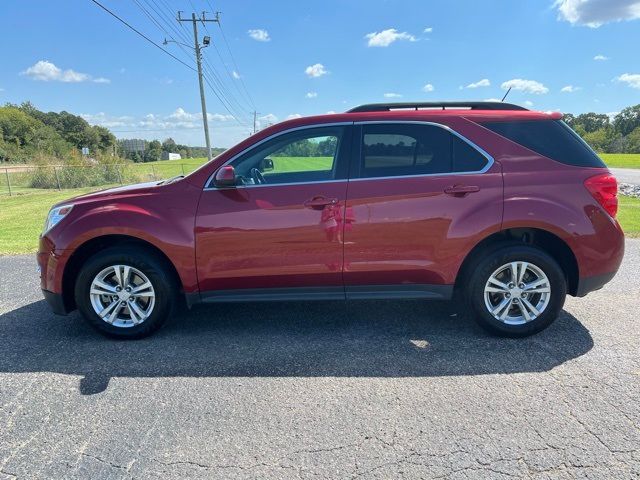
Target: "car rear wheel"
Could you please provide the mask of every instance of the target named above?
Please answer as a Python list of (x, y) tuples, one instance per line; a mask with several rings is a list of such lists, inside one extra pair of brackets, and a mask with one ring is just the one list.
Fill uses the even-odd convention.
[(563, 271), (554, 259), (542, 250), (528, 246), (515, 245), (501, 248), (480, 259), (472, 271), (467, 288), (468, 299), (479, 324), (493, 333), (505, 336), (522, 337), (537, 333), (550, 325), (557, 317), (564, 303), (566, 295), (566, 281)]
[(82, 268), (76, 281), (75, 294), (76, 303), (80, 312), (90, 325), (102, 333), (110, 336), (122, 338), (141, 338), (152, 333), (160, 327), (170, 314), (175, 304), (176, 292), (175, 282), (163, 259), (152, 253), (137, 247), (116, 247), (98, 253), (89, 259)]

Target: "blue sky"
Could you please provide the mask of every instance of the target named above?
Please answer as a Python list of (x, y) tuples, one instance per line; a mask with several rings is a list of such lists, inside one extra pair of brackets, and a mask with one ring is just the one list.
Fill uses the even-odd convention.
[[(204, 50), (209, 77), (224, 105), (208, 86), (206, 91), (213, 146), (230, 146), (246, 136), (252, 128), (252, 110), (257, 109), (260, 126), (294, 116), (343, 111), (354, 105), (370, 102), (501, 98), (508, 84), (514, 87), (507, 100), (537, 109), (578, 113), (588, 111), (610, 113), (640, 102), (640, 0), (546, 0), (532, 1), (478, 0), (471, 1), (377, 0), (234, 1), (230, 0), (99, 0), (159, 44), (167, 35), (145, 15), (143, 8), (176, 39), (192, 39), (191, 25), (178, 26), (170, 12), (221, 11), (221, 27), (208, 23), (208, 33), (200, 24), (201, 36), (209, 33), (216, 46)], [(5, 21), (0, 36), (2, 67), (0, 74), (0, 103), (31, 101), (42, 110), (65, 110), (82, 115), (92, 123), (106, 125), (121, 138), (173, 138), (182, 143), (204, 145), (204, 137), (199, 118), (201, 112), (196, 74), (142, 39), (89, 0), (72, 0), (64, 2), (2, 0), (0, 14)], [(191, 52), (172, 43), (164, 48), (191, 65)], [(222, 39), (223, 31), (232, 54)]]

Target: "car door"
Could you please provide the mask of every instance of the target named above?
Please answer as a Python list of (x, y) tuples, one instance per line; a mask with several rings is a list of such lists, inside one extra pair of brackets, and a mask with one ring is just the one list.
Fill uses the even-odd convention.
[(500, 167), (489, 155), (445, 126), (426, 122), (403, 122), (357, 124), (354, 136), (354, 154), (345, 215), (345, 252), (344, 279), (347, 298), (388, 296), (449, 298), (459, 267), (466, 254), (480, 239), (499, 228), (502, 215), (502, 177)]
[(250, 299), (258, 297), (266, 299), (309, 298), (345, 298), (342, 279), (343, 259), (342, 233), (347, 184), (348, 156), (351, 147), (349, 123), (329, 126), (297, 128), (268, 138), (227, 162), (236, 169), (236, 185), (231, 188), (218, 188), (212, 182), (205, 189), (200, 200), (196, 222), (196, 256), (199, 284), (203, 300)]

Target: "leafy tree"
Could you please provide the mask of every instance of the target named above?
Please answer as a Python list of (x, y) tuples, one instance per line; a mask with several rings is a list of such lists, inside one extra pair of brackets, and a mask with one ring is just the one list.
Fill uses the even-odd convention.
[(610, 128), (600, 128), (598, 130), (584, 134), (583, 139), (595, 150), (599, 152), (607, 152), (611, 143), (615, 139), (613, 132)]
[(176, 143), (172, 138), (168, 138), (163, 141), (162, 146), (162, 151), (164, 152), (173, 153), (177, 153), (178, 148)]
[(637, 105), (625, 108), (618, 114), (614, 117), (613, 125), (616, 132), (622, 135), (627, 135), (640, 126), (640, 105)]
[(162, 144), (158, 140), (154, 140), (149, 142), (146, 149), (144, 153), (144, 162), (155, 161), (160, 160), (162, 153)]
[(608, 127), (610, 123), (609, 117), (605, 114), (599, 114), (592, 112), (581, 114), (571, 121), (575, 125), (581, 125), (586, 133), (594, 132), (598, 130), (603, 129)]
[(626, 136), (627, 145), (626, 146), (629, 153), (640, 153), (640, 127), (636, 127), (633, 131)]

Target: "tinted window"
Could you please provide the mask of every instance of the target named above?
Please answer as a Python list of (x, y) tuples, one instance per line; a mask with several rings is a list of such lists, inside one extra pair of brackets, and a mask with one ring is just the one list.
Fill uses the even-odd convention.
[(444, 128), (431, 125), (407, 124), (376, 124), (374, 125), (363, 125), (361, 169), (361, 177), (375, 177), (413, 175), (479, 171), (487, 164), (487, 159), (474, 148)]
[(565, 164), (586, 167), (604, 167), (605, 165), (590, 147), (568, 126), (564, 122), (557, 120), (543, 120), (541, 121), (517, 121), (484, 123), (483, 126), (539, 154)]
[(442, 173), (451, 171), (451, 145), (448, 131), (441, 128), (432, 126), (390, 124), (385, 125), (363, 125), (362, 161), (362, 176), (367, 177)]
[(292, 183), (331, 180), (336, 178), (336, 163), (343, 130), (341, 127), (326, 127), (300, 130), (279, 136), (253, 149), (232, 162), (241, 185), (260, 183), (262, 179), (257, 177), (261, 176), (266, 184)]
[(454, 168), (454, 172), (474, 172), (482, 170), (487, 163), (487, 159), (480, 152), (463, 140), (456, 136), (452, 135), (453, 148)]

